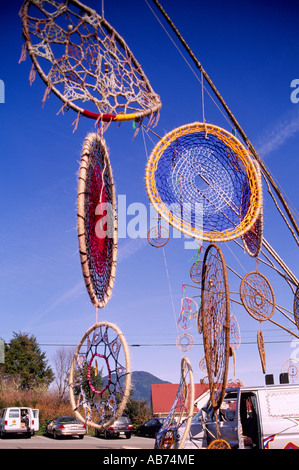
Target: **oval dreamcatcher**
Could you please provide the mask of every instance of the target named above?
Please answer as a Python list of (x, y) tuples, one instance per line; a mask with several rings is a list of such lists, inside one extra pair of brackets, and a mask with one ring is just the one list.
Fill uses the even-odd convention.
[(269, 282), (265, 276), (255, 271), (247, 273), (242, 279), (240, 287), (240, 295), (242, 303), (245, 308), (252, 317), (257, 320), (262, 321), (268, 320), (273, 315), (275, 308), (275, 300), (272, 288)]
[[(184, 356), (181, 361), (181, 373), (180, 380), (176, 396), (170, 411), (162, 426), (157, 434), (155, 444), (155, 449), (182, 449), (184, 445), (189, 432), (193, 416), (194, 404), (194, 380), (192, 367), (188, 358)], [(183, 423), (184, 427), (180, 434), (179, 429)]]
[(184, 296), (181, 300), (181, 308), (180, 313), (178, 319), (178, 326), (183, 330), (188, 330), (192, 329), (196, 321), (197, 314), (198, 312), (198, 305), (193, 299)]
[(260, 358), (262, 367), (262, 370), (265, 375), (266, 372), (266, 358), (265, 349), (263, 333), (260, 329), (257, 333), (257, 341)]
[[(210, 244), (207, 249), (204, 256), (203, 263), (202, 298), (202, 330), (206, 364), (209, 380), (211, 396), (211, 403), (215, 411), (219, 408), (223, 400), (226, 387), (230, 349), (230, 311), (229, 294), (227, 273), (225, 261), (222, 252), (218, 246), (214, 244)], [(218, 387), (218, 393), (215, 392)]]
[[(100, 429), (107, 429), (123, 412), (129, 397), (131, 382), (131, 368), (128, 347), (124, 336), (117, 326), (108, 322), (100, 322), (92, 326), (83, 336), (76, 349), (71, 366), (69, 378), (70, 397), (72, 408), (78, 418), (89, 426)], [(102, 373), (100, 378), (98, 372), (101, 368)]]
[[(262, 246), (263, 236), (263, 204), (261, 204), (259, 214), (256, 220), (250, 229), (243, 234), (242, 237), (243, 244), (247, 253), (252, 257), (258, 257)], [(261, 174), (259, 165), (257, 161), (253, 160), (255, 166), (260, 180), (261, 180)], [(262, 183), (260, 183), (261, 189), (262, 187)]]
[(78, 239), (82, 270), (87, 290), (94, 307), (104, 307), (110, 298), (112, 293), (115, 277), (117, 253), (117, 220), (115, 192), (112, 171), (105, 142), (98, 134), (92, 133), (86, 137), (83, 147), (79, 172), (77, 205), (78, 213)]
[(238, 349), (241, 343), (241, 336), (240, 331), (239, 324), (236, 317), (235, 316), (231, 314), (230, 319), (230, 346), (233, 350)]
[[(27, 50), (33, 63), (29, 79), (32, 84), (36, 71), (47, 86), (43, 101), (44, 102), (52, 91), (63, 103), (62, 110), (70, 108), (80, 115), (97, 120), (108, 121), (120, 121), (129, 120), (140, 121), (146, 116), (150, 117), (149, 126), (153, 123), (154, 119), (161, 107), (161, 102), (159, 97), (153, 90), (141, 67), (123, 39), (105, 19), (97, 14), (95, 10), (89, 8), (76, 0), (67, 1), (45, 0), (25, 0), (20, 13), (22, 21), (23, 35), (25, 41), (20, 61), (25, 59)], [(87, 102), (90, 108), (84, 109)]]
[(236, 137), (219, 127), (203, 123), (193, 123), (178, 128), (165, 135), (154, 148), (149, 157), (146, 167), (145, 181), (147, 193), (152, 204), (161, 217), (179, 231), (193, 238), (212, 242), (232, 240), (242, 235), (251, 228), (260, 213), (261, 200), (261, 182), (249, 153), (243, 146)]

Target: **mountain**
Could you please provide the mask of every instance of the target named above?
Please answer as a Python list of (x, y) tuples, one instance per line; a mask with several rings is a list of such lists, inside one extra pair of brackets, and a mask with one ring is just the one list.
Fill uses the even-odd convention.
[[(135, 400), (147, 401), (149, 406), (151, 405), (151, 384), (168, 384), (171, 382), (164, 381), (153, 375), (147, 372), (143, 371), (133, 371), (131, 377), (132, 399)], [(105, 385), (107, 382), (107, 375), (103, 379)], [(112, 373), (112, 382), (114, 377)], [(123, 382), (121, 379), (121, 383)]]
[(150, 406), (151, 403), (151, 384), (168, 384), (171, 382), (164, 381), (153, 375), (147, 372), (143, 371), (132, 371), (132, 388), (133, 392), (132, 397), (135, 400), (146, 400)]

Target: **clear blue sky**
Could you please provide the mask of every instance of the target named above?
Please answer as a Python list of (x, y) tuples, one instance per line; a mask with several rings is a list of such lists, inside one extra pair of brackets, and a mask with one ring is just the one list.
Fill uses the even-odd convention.
[[(74, 134), (72, 123), (77, 116), (71, 111), (56, 115), (62, 104), (53, 94), (42, 110), (42, 98), (46, 87), (37, 75), (33, 86), (29, 86), (30, 58), (18, 65), (22, 45), (21, 22), (18, 14), (22, 1), (12, 0), (1, 4), (0, 78), (5, 84), (5, 103), (0, 103), (1, 145), (0, 203), (1, 207), (0, 249), (0, 337), (9, 342), (14, 332), (20, 331), (35, 335), (50, 362), (58, 345), (77, 344), (87, 329), (95, 322), (96, 314), (87, 294), (82, 276), (78, 249), (76, 219), (77, 175), (82, 144), (87, 133), (94, 130), (94, 122), (82, 117)], [(299, 105), (291, 101), (291, 81), (299, 78), (299, 44), (298, 25), (299, 5), (297, 1), (229, 1), (160, 0), (163, 6), (221, 93), (241, 125), (298, 212)], [(197, 251), (184, 249), (184, 236), (178, 239), (172, 238), (165, 248), (165, 253), (175, 309), (173, 310), (162, 250), (153, 249), (144, 238), (119, 240), (117, 272), (113, 295), (106, 308), (99, 312), (99, 320), (107, 320), (117, 324), (124, 333), (129, 344), (133, 370), (145, 370), (165, 380), (179, 382), (181, 353), (174, 344), (179, 332), (176, 324), (182, 296), (182, 283), (190, 284), (189, 270)], [(202, 120), (201, 88), (199, 82), (143, 0), (104, 0), (105, 17), (125, 39), (162, 100), (161, 116), (155, 131), (160, 136), (181, 125)], [(127, 205), (139, 202), (149, 207), (144, 181), (147, 154), (157, 142), (155, 136), (146, 137), (144, 145), (142, 131), (133, 139), (132, 123), (124, 123), (119, 127), (112, 124), (104, 135), (109, 148), (117, 195), (126, 196)], [(282, 366), (294, 350), (291, 344), (292, 336), (269, 322), (260, 324), (249, 316), (242, 306), (232, 302), (231, 311), (238, 318), (243, 342), (236, 352), (237, 375), (245, 384), (264, 383), (256, 342), (257, 330), (262, 327), (266, 344), (267, 373), (273, 373), (277, 382)], [(264, 211), (264, 235), (298, 278), (298, 249), (269, 197), (265, 194)], [(220, 244), (227, 263), (243, 276), (255, 268), (255, 261), (234, 243)], [(260, 263), (259, 269), (271, 282), (278, 304), (292, 311), (293, 295), (280, 276)], [(194, 335), (196, 345), (187, 354), (192, 364), (196, 382), (205, 375), (197, 366), (203, 355), (202, 339), (195, 328), (189, 332)], [(205, 117), (208, 122), (232, 130), (212, 101), (205, 94)], [(237, 292), (240, 284), (239, 278), (229, 271), (230, 292)], [(271, 318), (297, 331), (277, 310)], [(86, 0), (87, 5), (101, 12), (102, 0)], [(186, 296), (196, 295), (195, 289), (186, 288)], [(148, 0), (158, 17), (165, 24), (154, 5)], [(127, 222), (135, 218), (127, 213)], [(233, 376), (232, 361), (229, 376)]]

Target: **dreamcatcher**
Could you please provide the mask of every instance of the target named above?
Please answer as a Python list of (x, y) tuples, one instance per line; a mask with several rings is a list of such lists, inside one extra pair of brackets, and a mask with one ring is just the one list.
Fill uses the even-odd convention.
[[(22, 19), (23, 33), (25, 42), (20, 60), (24, 60), (28, 52), (33, 63), (29, 79), (32, 84), (36, 71), (47, 86), (43, 100), (45, 102), (51, 91), (63, 102), (62, 110), (70, 108), (78, 113), (78, 119), (80, 115), (97, 120), (106, 121), (117, 121), (132, 120), (140, 123), (145, 116), (150, 117), (149, 126), (152, 124), (161, 106), (160, 98), (153, 90), (141, 67), (123, 39), (104, 18), (77, 0), (25, 0), (20, 13)], [(90, 108), (85, 109), (87, 101)]]
[(147, 237), (149, 243), (153, 246), (157, 248), (163, 247), (163, 246), (167, 244), (170, 238), (170, 233), (167, 227), (166, 227), (162, 224), (161, 223), (161, 218), (162, 217), (158, 216), (158, 220), (156, 226), (152, 227), (148, 232)]
[[(193, 415), (194, 405), (194, 380), (192, 367), (188, 358), (184, 356), (181, 361), (181, 374), (180, 381), (175, 399), (168, 415), (158, 433), (156, 437), (155, 446), (156, 449), (183, 449), (187, 436), (189, 432)], [(183, 423), (184, 427), (181, 435), (179, 435), (179, 429)]]
[(260, 213), (261, 200), (261, 182), (255, 166), (249, 154), (237, 138), (223, 129), (209, 124), (201, 123), (193, 123), (178, 128), (165, 135), (154, 148), (148, 159), (145, 178), (147, 193), (151, 202), (156, 210), (168, 223), (181, 232), (192, 238), (209, 241), (226, 241), (234, 239), (242, 235), (251, 228)]
[(261, 321), (268, 320), (273, 315), (275, 308), (275, 297), (271, 285), (265, 276), (256, 271), (247, 273), (242, 279), (240, 287), (240, 295), (242, 303), (249, 314), (255, 319)]
[(78, 198), (77, 202), (78, 214), (78, 232), (79, 248), (82, 270), (87, 290), (92, 303), (97, 307), (104, 307), (111, 296), (115, 278), (117, 251), (117, 220), (115, 192), (111, 167), (105, 140), (94, 133), (87, 136), (83, 146), (78, 182)]
[(289, 378), (289, 382), (291, 383), (295, 383), (298, 381), (299, 373), (299, 362), (291, 358), (290, 357), (283, 365), (281, 371), (281, 373), (287, 373)]
[[(69, 378), (71, 405), (77, 417), (89, 426), (100, 429), (107, 429), (123, 412), (129, 396), (131, 381), (131, 368), (128, 347), (124, 335), (114, 324), (107, 322), (101, 322), (95, 324), (85, 333), (76, 349), (72, 363)], [(99, 378), (98, 369), (102, 369), (103, 377)]]
[(265, 350), (264, 339), (263, 335), (262, 330), (258, 330), (257, 335), (257, 339), (258, 349), (260, 357), (262, 368), (263, 373), (265, 374), (266, 372), (266, 357)]
[(186, 297), (184, 294), (184, 296), (181, 300), (181, 306), (180, 313), (178, 319), (178, 326), (183, 330), (190, 330), (194, 325), (195, 324), (198, 311), (198, 304), (192, 298)]
[[(259, 214), (255, 222), (249, 230), (242, 235), (243, 244), (247, 253), (252, 257), (258, 257), (262, 246), (263, 238), (263, 204), (261, 204)], [(261, 175), (259, 165), (257, 161), (253, 160), (255, 166), (260, 179), (261, 181)], [(261, 188), (262, 188), (262, 183), (260, 184)]]
[(179, 335), (178, 336), (176, 340), (176, 345), (180, 351), (185, 352), (189, 351), (193, 346), (194, 344), (194, 339), (193, 335), (186, 333)]
[[(211, 403), (214, 410), (218, 409), (223, 401), (226, 385), (228, 370), (228, 366), (230, 347), (230, 311), (228, 281), (225, 261), (221, 249), (216, 245), (210, 244), (206, 250), (203, 262), (202, 301), (202, 330), (206, 363), (209, 380), (211, 396)], [(217, 388), (221, 390), (216, 394)]]
[(190, 269), (190, 276), (194, 283), (195, 282), (197, 284), (201, 284), (202, 280), (202, 260), (199, 259), (200, 252), (202, 251), (203, 246), (199, 246), (198, 248), (195, 262), (193, 263)]
[(240, 331), (239, 324), (236, 317), (235, 316), (231, 314), (230, 317), (230, 354), (233, 358), (234, 370), (234, 379), (236, 376), (236, 355), (235, 350), (239, 348), (241, 343), (241, 336)]

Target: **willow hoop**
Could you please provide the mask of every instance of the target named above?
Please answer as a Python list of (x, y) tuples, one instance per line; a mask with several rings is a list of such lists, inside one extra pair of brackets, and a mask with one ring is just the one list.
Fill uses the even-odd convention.
[(297, 286), (296, 291), (294, 297), (294, 303), (293, 307), (294, 315), (294, 319), (297, 327), (299, 330), (299, 286)]
[(273, 315), (275, 308), (275, 297), (270, 283), (264, 275), (255, 271), (253, 271), (246, 274), (241, 281), (240, 290), (240, 296), (243, 305), (249, 314), (255, 319), (261, 321), (266, 321)]
[[(112, 121), (141, 120), (146, 116), (150, 117), (151, 122), (162, 106), (159, 97), (153, 90), (140, 65), (124, 40), (107, 21), (93, 10), (77, 0), (25, 0), (20, 12), (22, 21), (23, 35), (25, 41), (20, 61), (25, 59), (27, 50), (33, 63), (29, 79), (32, 83), (36, 71), (47, 86), (43, 101), (45, 101), (51, 91), (63, 102), (63, 108), (71, 108), (79, 114), (95, 120)], [(91, 108), (84, 109), (87, 102)]]
[[(130, 394), (131, 382), (131, 365), (128, 347), (124, 336), (120, 329), (115, 325), (109, 322), (98, 322), (88, 329), (77, 346), (71, 365), (69, 379), (69, 386), (71, 405), (74, 412), (80, 421), (94, 428), (101, 429), (107, 429), (123, 413)], [(92, 381), (90, 372), (92, 362), (95, 357), (104, 359), (104, 364), (107, 369), (107, 384), (101, 390), (97, 390)], [(96, 421), (92, 420), (92, 410), (96, 415)], [(81, 406), (85, 412), (84, 417), (79, 410)], [(82, 347), (87, 349), (85, 352), (80, 351)], [(122, 397), (120, 401), (117, 400), (117, 395)], [(110, 418), (104, 416), (108, 411)], [(100, 332), (96, 339), (94, 334)], [(103, 350), (102, 354), (97, 351)], [(81, 399), (78, 401), (78, 395)]]
[[(216, 411), (220, 406), (224, 397), (228, 372), (230, 344), (230, 308), (228, 282), (226, 266), (223, 254), (219, 247), (214, 244), (210, 244), (207, 249), (204, 256), (203, 263), (202, 298), (202, 331), (207, 370), (209, 379), (212, 406)], [(216, 394), (216, 388), (220, 388), (220, 392)]]
[(261, 182), (252, 159), (249, 153), (237, 138), (223, 129), (213, 125), (195, 122), (175, 129), (164, 136), (154, 148), (148, 159), (145, 174), (145, 183), (148, 196), (155, 209), (165, 221), (181, 232), (193, 238), (212, 242), (232, 240), (242, 235), (252, 227), (258, 217), (262, 203)]
[(79, 249), (83, 276), (90, 299), (94, 306), (101, 308), (106, 305), (112, 294), (115, 277), (117, 254), (117, 223), (116, 202), (112, 171), (105, 142), (98, 134), (92, 133), (87, 135), (83, 147), (79, 172), (78, 185), (77, 210), (78, 214), (77, 218)]

